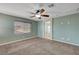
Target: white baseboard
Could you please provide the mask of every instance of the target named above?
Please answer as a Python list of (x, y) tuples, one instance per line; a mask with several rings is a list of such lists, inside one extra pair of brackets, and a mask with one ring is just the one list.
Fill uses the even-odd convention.
[(62, 41), (54, 39), (52, 39), (52, 40), (64, 43), (72, 45), (79, 46), (79, 44), (77, 44), (70, 42)]
[[(12, 41), (0, 44), (0, 46), (3, 45), (9, 44), (21, 41), (33, 38), (37, 37), (36, 36), (32, 36), (34, 37), (31, 37), (23, 39)], [(50, 39), (52, 40), (64, 43), (73, 45), (78, 46), (79, 46), (79, 44), (72, 43), (70, 42), (62, 41), (54, 39)], [(46, 38), (41, 38), (44, 39)]]
[(0, 44), (0, 46), (3, 45), (9, 44), (21, 41), (33, 38), (37, 37), (35, 36), (27, 38), (24, 39), (21, 39), (17, 40), (4, 43)]
[[(55, 39), (50, 39), (48, 40), (52, 40), (64, 43), (76, 46), (79, 46), (79, 44), (77, 44), (70, 42), (62, 41)], [(41, 39), (45, 39), (47, 38), (43, 38)]]

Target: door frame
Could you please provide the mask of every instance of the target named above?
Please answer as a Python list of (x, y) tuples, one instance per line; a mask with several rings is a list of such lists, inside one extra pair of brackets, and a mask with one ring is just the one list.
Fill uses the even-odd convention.
[(50, 35), (49, 33), (50, 37), (51, 38), (46, 38), (48, 39), (52, 40), (52, 19), (48, 19), (50, 20), (45, 21), (44, 26), (44, 39), (45, 37), (46, 39), (45, 33), (46, 35), (45, 30), (45, 28), (46, 24), (45, 26), (46, 22), (50, 21), (50, 28), (51, 26), (50, 31)]

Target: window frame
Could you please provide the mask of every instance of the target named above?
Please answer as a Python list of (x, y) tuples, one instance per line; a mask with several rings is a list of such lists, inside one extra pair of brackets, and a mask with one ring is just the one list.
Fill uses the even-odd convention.
[[(14, 33), (19, 35), (20, 34), (27, 34), (31, 33), (32, 29), (32, 24), (29, 22), (19, 21), (15, 21), (14, 24)], [(16, 23), (24, 23), (24, 27), (25, 27), (25, 24), (30, 24), (29, 27), (30, 25), (29, 30), (30, 28), (29, 32), (27, 31), (26, 33), (18, 32), (16, 30), (16, 25), (17, 27)], [(27, 27), (27, 26), (26, 25), (26, 27)], [(24, 30), (25, 30), (26, 29), (24, 29)]]

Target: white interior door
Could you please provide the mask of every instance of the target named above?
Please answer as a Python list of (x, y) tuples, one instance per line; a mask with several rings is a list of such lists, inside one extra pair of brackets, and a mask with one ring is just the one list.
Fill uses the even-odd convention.
[(52, 21), (50, 19), (49, 21), (45, 21), (45, 27), (44, 38), (50, 39), (51, 41), (52, 37)]

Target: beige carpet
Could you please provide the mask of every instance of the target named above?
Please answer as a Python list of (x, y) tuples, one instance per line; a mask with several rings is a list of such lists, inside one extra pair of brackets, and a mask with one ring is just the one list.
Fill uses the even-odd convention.
[(75, 46), (62, 43), (51, 40), (43, 39), (37, 38), (32, 39), (23, 41), (21, 44), (20, 43), (18, 47), (13, 48), (9, 50), (7, 54), (12, 55), (74, 55), (79, 54), (79, 47)]
[[(15, 50), (17, 51), (9, 52), (9, 54), (20, 55), (68, 55), (79, 54), (79, 47), (74, 46), (62, 43), (61, 43), (51, 40), (40, 39), (36, 38), (38, 39), (32, 39), (27, 41), (26, 39), (27, 42), (25, 43), (27, 44), (23, 44), (25, 45), (21, 48), (20, 46), (20, 49)], [(30, 42), (30, 43), (29, 44), (29, 42)]]

